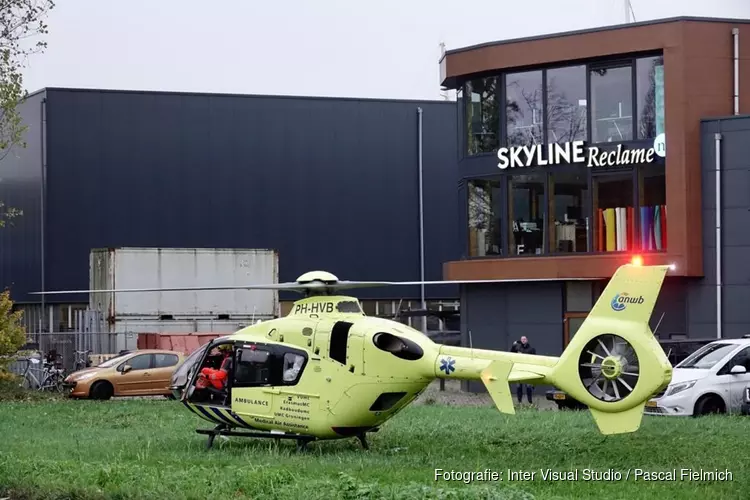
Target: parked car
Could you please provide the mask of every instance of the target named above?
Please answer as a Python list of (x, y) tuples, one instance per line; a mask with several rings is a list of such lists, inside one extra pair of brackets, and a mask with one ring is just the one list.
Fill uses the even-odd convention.
[(698, 416), (713, 413), (739, 413), (747, 396), (746, 391), (750, 381), (750, 336), (740, 339), (723, 339), (712, 342), (701, 348), (674, 367), (670, 385), (646, 403), (646, 414), (676, 416)]
[(73, 373), (64, 379), (63, 384), (69, 390), (69, 397), (107, 400), (114, 396), (152, 396), (159, 395), (171, 397), (170, 383), (173, 372), (177, 369), (184, 360), (182, 353), (168, 350), (147, 349), (123, 353), (93, 367), (84, 369)]
[[(660, 340), (660, 344), (673, 367), (688, 357), (697, 350), (709, 343), (715, 341), (715, 339), (692, 339), (666, 340)], [(546, 392), (546, 399), (556, 403), (559, 409), (582, 410), (588, 407), (574, 399), (562, 391), (556, 390), (551, 390)]]

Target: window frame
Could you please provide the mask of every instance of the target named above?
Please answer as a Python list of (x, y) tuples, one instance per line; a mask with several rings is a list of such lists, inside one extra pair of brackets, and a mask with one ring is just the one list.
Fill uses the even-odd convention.
[[(606, 57), (581, 59), (555, 62), (548, 64), (507, 68), (501, 71), (489, 72), (474, 75), (463, 82), (460, 88), (462, 96), (459, 112), (461, 159), (481, 158), (496, 154), (496, 151), (470, 154), (468, 149), (467, 108), (471, 93), (467, 91), (467, 87), (472, 81), (494, 77), (498, 78), (495, 98), (499, 108), (497, 125), (498, 147), (508, 147), (505, 105), (507, 101), (506, 87), (508, 74), (536, 71), (542, 71), (542, 112), (544, 120), (543, 135), (544, 145), (549, 144), (547, 117), (548, 110), (547, 91), (548, 71), (584, 65), (586, 74), (586, 84), (587, 120), (585, 141), (588, 145), (607, 144), (614, 146), (625, 143), (650, 142), (655, 138), (638, 138), (638, 111), (637, 60), (662, 56), (662, 63), (666, 67), (663, 49), (645, 51), (615, 55)], [(606, 143), (592, 141), (591, 70), (596, 69), (616, 68), (629, 66), (631, 82), (631, 105), (633, 112), (631, 139)]]
[[(548, 71), (583, 66), (585, 73), (586, 118), (585, 141), (588, 147), (603, 144), (614, 147), (620, 144), (630, 145), (651, 142), (654, 138), (639, 139), (638, 134), (638, 111), (637, 60), (661, 57), (665, 67), (664, 51), (659, 49), (592, 59), (582, 59), (556, 62), (551, 64), (509, 68), (503, 71), (473, 75), (461, 84), (462, 97), (459, 112), (459, 131), (461, 135), (459, 159), (487, 162), (489, 155), (496, 155), (496, 151), (473, 154), (468, 153), (467, 103), (471, 96), (466, 87), (470, 82), (494, 76), (498, 78), (495, 99), (499, 107), (497, 128), (499, 148), (508, 147), (507, 135), (506, 94), (507, 75), (535, 71), (542, 71), (542, 111), (544, 121), (542, 131), (545, 146), (549, 142), (548, 103)], [(596, 177), (629, 172), (633, 177), (633, 207), (638, 206), (639, 180), (639, 166), (625, 166), (612, 171), (595, 172), (590, 168), (570, 165), (552, 168), (538, 167), (527, 173), (540, 173), (544, 178), (545, 188), (545, 230), (542, 254), (524, 254), (518, 255), (509, 253), (509, 178), (518, 172), (511, 170), (494, 173), (463, 175), (459, 183), (463, 192), (463, 215), (462, 230), (464, 259), (483, 259), (549, 257), (572, 255), (566, 252), (552, 252), (549, 230), (550, 176), (558, 171), (585, 169), (589, 191), (583, 206), (590, 220), (589, 237), (586, 252), (576, 252), (576, 255), (602, 255), (616, 252), (594, 252), (596, 237), (593, 201), (593, 184)], [(630, 67), (631, 91), (631, 104), (633, 115), (630, 140), (596, 143), (591, 140), (593, 124), (592, 115), (591, 70), (596, 69)], [(500, 203), (500, 236), (499, 241), (501, 250), (499, 255), (471, 256), (468, 220), (470, 187), (471, 181), (499, 181), (499, 190), (507, 198)], [(636, 210), (635, 222), (640, 229), (640, 212)], [(641, 250), (646, 253), (662, 253), (669, 250), (665, 250)]]
[[(274, 365), (273, 346), (268, 344), (252, 342), (246, 342), (236, 341), (233, 347), (233, 372), (230, 378), (231, 388), (238, 388), (274, 387)], [(256, 382), (248, 383), (238, 382), (237, 377), (237, 369), (240, 364), (241, 352), (243, 349), (267, 352), (268, 356), (265, 363), (268, 366), (269, 372), (268, 382)]]
[[(233, 346), (234, 370), (233, 376), (230, 379), (231, 388), (244, 388), (271, 387), (293, 386), (298, 384), (309, 362), (309, 357), (307, 352), (301, 349), (273, 344), (249, 341), (235, 341)], [(268, 352), (269, 356), (267, 362), (269, 366), (269, 378), (268, 382), (262, 383), (238, 383), (236, 379), (236, 369), (239, 365), (240, 350), (250, 348), (255, 345), (256, 350)], [(304, 360), (295, 380), (291, 381), (283, 381), (284, 361), (284, 357), (288, 354), (301, 355)]]
[[(594, 182), (599, 178), (605, 178), (611, 176), (629, 175), (633, 185), (632, 202), (633, 207), (639, 206), (640, 172), (640, 166), (628, 166), (613, 170), (593, 172), (591, 168), (571, 166), (562, 166), (557, 170), (542, 169), (528, 173), (536, 172), (544, 178), (545, 192), (544, 200), (545, 236), (542, 254), (510, 254), (509, 249), (509, 195), (510, 181), (516, 172), (514, 171), (504, 174), (478, 175), (462, 178), (461, 182), (465, 185), (463, 200), (465, 218), (462, 222), (463, 246), (464, 259), (474, 260), (481, 259), (552, 257), (594, 255), (623, 254), (629, 251), (609, 252), (605, 251), (595, 252), (595, 241), (598, 236), (594, 222)], [(549, 233), (550, 178), (557, 172), (575, 172), (577, 168), (585, 168), (587, 173), (588, 191), (583, 207), (590, 221), (588, 242), (586, 252), (575, 252), (577, 253), (551, 251), (551, 239)], [(505, 198), (500, 204), (500, 236), (499, 241), (501, 250), (499, 255), (495, 254), (480, 256), (470, 256), (469, 223), (469, 184), (474, 181), (495, 181), (500, 183), (499, 189)], [(669, 251), (669, 245), (667, 249), (657, 250), (638, 250), (643, 254), (661, 254)], [(640, 211), (636, 210), (634, 214), (634, 222), (640, 231)]]
[[(471, 259), (487, 259), (508, 257), (506, 249), (506, 242), (507, 236), (505, 232), (508, 226), (507, 187), (507, 175), (494, 174), (492, 175), (474, 176), (470, 178), (463, 179), (466, 196), (464, 197), (466, 217), (463, 226), (465, 229), (464, 236), (465, 254)], [(470, 191), (472, 183), (477, 181), (484, 182), (497, 182), (499, 185), (497, 189), (503, 195), (503, 199), (499, 205), (500, 231), (498, 244), (500, 249), (498, 254), (492, 254), (472, 256), (471, 253), (469, 218), (471, 213), (470, 208), (470, 201), (471, 195)], [(490, 201), (493, 208), (494, 206), (494, 201)]]
[(507, 79), (508, 75), (536, 72), (541, 72), (541, 81), (542, 103), (541, 114), (542, 112), (542, 143), (546, 145), (548, 140), (547, 133), (547, 70), (551, 68), (544, 67), (533, 68), (521, 68), (514, 70), (504, 71), (498, 79), (497, 90), (497, 100), (500, 111), (499, 116), (500, 133), (498, 147), (508, 147), (507, 106)]
[[(717, 376), (724, 375), (731, 375), (731, 370), (736, 364), (735, 359), (739, 356), (744, 353), (750, 358), (750, 345), (742, 345), (740, 349), (732, 353), (731, 356), (717, 372)], [(750, 369), (746, 372), (750, 374)]]
[[(633, 57), (623, 58), (592, 62), (587, 65), (587, 74), (586, 78), (587, 92), (587, 113), (588, 117), (587, 130), (587, 144), (593, 145), (602, 144), (614, 145), (632, 143), (637, 141), (637, 86), (636, 61), (646, 56), (635, 56)], [(593, 134), (592, 93), (591, 76), (591, 72), (601, 69), (619, 69), (621, 68), (629, 68), (630, 72), (631, 96), (630, 97), (632, 114), (631, 123), (631, 138), (620, 141), (602, 142), (596, 142), (592, 140)]]
[[(170, 368), (176, 366), (179, 362), (179, 357), (177, 354), (163, 353), (152, 353), (151, 365), (155, 369)], [(156, 356), (160, 356), (164, 356), (170, 359), (174, 358), (174, 363), (168, 365), (162, 366), (156, 366), (158, 365)]]
[[(658, 130), (655, 125), (654, 137), (650, 137), (640, 138), (639, 129), (639, 123), (641, 118), (640, 109), (640, 105), (638, 93), (638, 61), (656, 58), (661, 58), (661, 64), (662, 68), (666, 68), (663, 51), (659, 52), (650, 53), (650, 55), (639, 55), (632, 58), (632, 86), (634, 109), (634, 132), (633, 141), (652, 141), (659, 135)], [(665, 113), (664, 120), (666, 124), (666, 105), (664, 105), (664, 111)], [(666, 76), (664, 69), (662, 77)], [(665, 87), (667, 83), (663, 82)]]
[(543, 68), (543, 113), (545, 121), (544, 140), (545, 145), (550, 143), (549, 135), (548, 112), (548, 92), (547, 88), (549, 71), (559, 70), (568, 68), (583, 67), (585, 80), (584, 91), (586, 98), (586, 122), (587, 120), (584, 142), (590, 143), (591, 108), (589, 68), (591, 64), (584, 62), (567, 62), (548, 66)]
[[(503, 205), (504, 209), (505, 229), (505, 239), (503, 249), (507, 257), (516, 258), (543, 257), (553, 255), (549, 251), (549, 237), (547, 229), (549, 224), (549, 181), (550, 171), (546, 169), (535, 172), (533, 170), (527, 173), (523, 171), (506, 175), (504, 186), (505, 199)], [(511, 180), (516, 176), (522, 175), (538, 175), (542, 178), (543, 190), (543, 202), (542, 207), (543, 221), (541, 233), (542, 239), (542, 254), (528, 253), (521, 254), (515, 253), (511, 253), (510, 244), (511, 221), (510, 220), (510, 205), (512, 201), (510, 197)]]
[[(283, 348), (280, 354), (282, 370), (282, 376), (281, 381), (283, 386), (293, 386), (298, 384), (302, 376), (309, 361), (309, 357), (305, 351), (288, 348)], [(294, 380), (290, 381), (283, 380), (283, 375), (285, 359), (287, 355), (292, 355), (299, 356), (303, 357), (303, 362)]]
[[(461, 106), (459, 110), (459, 117), (460, 125), (458, 129), (462, 139), (460, 142), (461, 150), (460, 158), (485, 158), (491, 155), (495, 157), (498, 148), (503, 147), (505, 142), (504, 137), (499, 135), (502, 131), (499, 125), (504, 122), (505, 116), (502, 97), (506, 94), (501, 88), (505, 80), (504, 73), (493, 73), (475, 76), (466, 80), (461, 86), (460, 90), (461, 94)], [(468, 123), (468, 109), (471, 102), (472, 91), (468, 88), (472, 82), (479, 80), (485, 80), (489, 78), (496, 78), (494, 98), (498, 108), (498, 120), (495, 131), (497, 135), (497, 147), (494, 151), (484, 151), (476, 153), (470, 153), (469, 148), (469, 134), (471, 131)]]
[[(598, 178), (617, 177), (629, 173), (632, 186), (632, 198), (631, 200), (633, 208), (638, 206), (639, 183), (639, 169), (628, 165), (627, 167), (594, 173), (590, 171), (589, 182), (589, 213), (592, 221), (591, 232), (591, 236), (589, 244), (589, 254), (596, 255), (610, 255), (625, 254), (629, 250), (619, 251), (604, 251), (594, 252), (594, 243), (598, 237), (596, 228), (601, 226), (601, 222), (597, 221), (599, 225), (593, 224), (594, 216), (594, 207), (593, 203), (594, 197), (594, 183)], [(634, 210), (634, 223), (638, 229), (640, 235), (640, 210)], [(641, 249), (638, 253), (645, 252)], [(655, 253), (646, 251), (646, 253)]]
[[(137, 353), (126, 360), (120, 363), (117, 367), (116, 371), (121, 372), (123, 371), (125, 365), (131, 366), (131, 370), (129, 372), (139, 371), (152, 369), (154, 366), (154, 359), (152, 353), (143, 353), (139, 354)], [(131, 361), (139, 357), (149, 357), (149, 362), (148, 367), (144, 368), (136, 368), (132, 366)]]

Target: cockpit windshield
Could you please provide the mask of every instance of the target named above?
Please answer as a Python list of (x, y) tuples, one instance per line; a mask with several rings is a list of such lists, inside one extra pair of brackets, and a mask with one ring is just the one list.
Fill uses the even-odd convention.
[(201, 358), (210, 344), (208, 343), (200, 347), (188, 356), (185, 360), (174, 373), (172, 378), (171, 385), (177, 387), (184, 387), (188, 382), (194, 368)]

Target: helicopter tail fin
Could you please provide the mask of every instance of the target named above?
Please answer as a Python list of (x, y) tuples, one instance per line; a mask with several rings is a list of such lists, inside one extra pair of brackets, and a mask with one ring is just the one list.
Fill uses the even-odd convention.
[(624, 265), (617, 270), (590, 313), (555, 365), (545, 377), (545, 381), (561, 389), (578, 401), (588, 406), (599, 429), (604, 434), (632, 433), (639, 428), (646, 401), (671, 381), (672, 368), (663, 350), (650, 329), (648, 323), (669, 266), (648, 266)]
[(493, 361), (482, 371), (480, 376), (492, 399), (499, 411), (509, 414), (515, 414), (515, 410), (509, 383), (510, 376), (513, 365), (512, 361), (498, 360)]

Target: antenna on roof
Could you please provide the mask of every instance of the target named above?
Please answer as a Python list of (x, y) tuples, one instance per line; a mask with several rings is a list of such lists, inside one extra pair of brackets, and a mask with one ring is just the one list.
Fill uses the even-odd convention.
[(626, 24), (631, 22), (631, 14), (632, 16), (632, 22), (636, 22), (636, 19), (634, 11), (630, 0), (624, 0), (625, 14), (626, 15), (625, 20)]
[[(442, 99), (447, 101), (450, 100), (448, 90), (445, 88), (441, 86), (440, 89), (440, 95)], [(441, 61), (442, 59), (445, 55), (445, 44), (442, 40), (439, 44), (440, 57)]]

